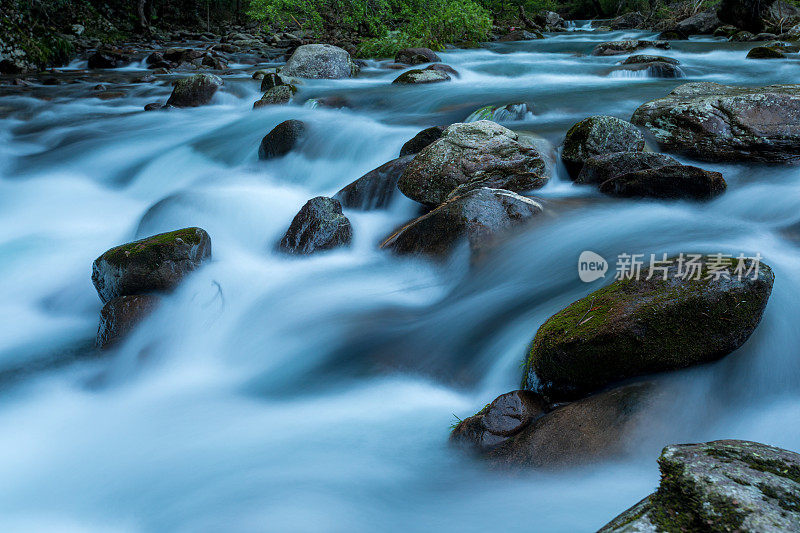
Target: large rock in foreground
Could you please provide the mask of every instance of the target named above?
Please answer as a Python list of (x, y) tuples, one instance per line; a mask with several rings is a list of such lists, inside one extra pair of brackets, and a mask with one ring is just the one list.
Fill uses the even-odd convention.
[(289, 228), (279, 243), (279, 249), (285, 253), (307, 255), (315, 252), (328, 250), (344, 246), (349, 246), (352, 240), (352, 227), (350, 221), (343, 215), (341, 203), (337, 200), (325, 197), (317, 197), (310, 200), (305, 204), (294, 218)]
[(699, 444), (687, 444), (666, 446), (658, 461), (662, 476), (658, 490), (625, 512), (601, 529), (599, 533), (627, 533), (672, 531), (701, 532), (800, 532), (800, 454), (754, 442), (734, 440), (721, 440)]
[(105, 303), (120, 296), (172, 290), (181, 282), (184, 277), (199, 267), (201, 263), (211, 257), (211, 239), (204, 229), (194, 227), (183, 229), (156, 235), (113, 248), (104, 253), (93, 262), (92, 281), (101, 299)]
[(491, 121), (482, 120), (470, 123), (457, 123), (450, 126), (443, 132), (442, 137), (419, 152), (408, 166), (397, 185), (402, 193), (413, 200), (429, 205), (438, 205), (445, 201), (451, 194), (455, 195), (475, 187), (488, 187), (519, 192), (541, 188), (549, 180), (545, 173), (545, 163), (541, 155), (534, 147), (522, 143), (516, 133)]
[(412, 159), (413, 155), (408, 155), (393, 160), (369, 172), (337, 192), (333, 199), (339, 200), (344, 207), (365, 210), (381, 209), (388, 206), (391, 202), (397, 189), (397, 184), (400, 177)]
[(567, 133), (563, 143), (562, 160), (571, 175), (577, 175), (590, 157), (625, 151), (642, 151), (645, 146), (645, 141), (641, 132), (630, 123), (615, 117), (599, 115), (587, 118), (575, 124)]
[(633, 115), (632, 122), (650, 130), (663, 149), (678, 152), (700, 159), (712, 161), (750, 161), (776, 163), (800, 163), (800, 85), (777, 85), (762, 87), (738, 87), (705, 82), (680, 85), (667, 96), (641, 105)]
[(205, 105), (209, 103), (216, 92), (223, 84), (222, 79), (217, 76), (209, 74), (197, 74), (177, 81), (166, 105), (177, 107), (195, 107)]
[(727, 185), (721, 173), (706, 170), (693, 166), (677, 164), (635, 171), (613, 177), (600, 185), (599, 189), (602, 193), (618, 197), (635, 198), (710, 200), (723, 193), (726, 189)]
[(400, 157), (416, 154), (440, 138), (446, 128), (445, 126), (432, 126), (421, 131), (403, 145), (400, 152)]
[(285, 76), (314, 79), (336, 79), (349, 78), (357, 69), (348, 52), (341, 48), (327, 44), (307, 44), (297, 48), (282, 69), (281, 74)]
[(509, 191), (486, 188), (477, 188), (452, 198), (435, 209), (403, 226), (381, 244), (381, 248), (389, 249), (398, 254), (424, 254), (439, 259), (446, 257), (460, 243), (466, 240), (474, 252), (478, 252), (491, 245), (508, 231), (524, 223), (542, 211), (539, 203)]
[[(761, 261), (756, 274), (753, 260), (743, 258), (739, 272), (740, 260), (720, 257), (718, 261), (703, 257), (695, 262), (701, 268), (692, 271), (683, 263), (685, 279), (679, 278), (679, 262), (674, 258), (661, 270), (650, 271), (644, 267), (638, 279), (621, 279), (577, 301), (549, 318), (539, 329), (533, 341), (524, 372), (524, 388), (542, 393), (554, 399), (572, 399), (622, 380), (642, 375), (683, 368), (720, 359), (743, 344), (759, 324), (773, 286), (774, 276), (769, 266)], [(713, 279), (714, 273), (728, 271), (730, 278)]]
[(123, 340), (139, 323), (150, 315), (160, 302), (160, 297), (152, 294), (139, 294), (141, 295), (119, 296), (107, 302), (101, 311), (96, 341), (97, 347), (102, 350), (111, 348)]

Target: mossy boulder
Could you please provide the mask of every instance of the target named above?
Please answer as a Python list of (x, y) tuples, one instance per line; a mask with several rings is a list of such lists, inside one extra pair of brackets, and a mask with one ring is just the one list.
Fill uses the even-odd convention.
[(344, 49), (328, 44), (307, 44), (298, 47), (281, 70), (282, 75), (299, 78), (318, 79), (337, 79), (348, 78), (358, 71), (358, 67), (353, 62), (349, 53)]
[(409, 155), (413, 155), (418, 153), (441, 137), (443, 132), (446, 128), (446, 126), (432, 126), (421, 131), (403, 145), (400, 152), (401, 157)]
[(471, 188), (484, 187), (510, 190), (516, 192), (527, 191), (543, 187), (549, 181), (545, 171), (545, 163), (539, 151), (519, 137), (516, 133), (491, 121), (482, 120), (470, 123), (456, 123), (445, 129), (440, 138), (419, 152), (406, 169), (398, 184), (400, 191), (413, 200), (428, 205), (439, 205), (451, 195), (457, 195)]
[(416, 48), (407, 48), (399, 51), (395, 57), (395, 62), (410, 65), (416, 65), (428, 63), (440, 62), (441, 58), (431, 49), (422, 47)]
[(266, 92), (275, 87), (276, 87), (288, 84), (284, 80), (279, 74), (273, 72), (269, 72), (264, 74), (261, 80), (260, 90), (263, 92)]
[[(703, 257), (696, 260), (697, 270), (689, 270), (675, 258), (658, 270), (643, 268), (639, 278), (619, 279), (568, 306), (545, 321), (536, 333), (525, 365), (523, 388), (543, 393), (554, 399), (573, 399), (620, 381), (642, 375), (683, 368), (720, 359), (744, 344), (759, 323), (772, 289), (774, 276), (769, 266), (762, 262), (756, 265), (752, 259), (713, 258)], [(729, 273), (727, 279), (716, 272)]]
[(600, 192), (612, 196), (628, 198), (639, 198), (708, 200), (712, 199), (721, 194), (726, 190), (727, 185), (721, 173), (702, 169), (694, 166), (676, 164), (634, 171), (616, 176), (602, 183), (599, 188)]
[(291, 152), (306, 135), (307, 128), (306, 124), (302, 121), (294, 119), (290, 119), (279, 124), (268, 133), (262, 140), (260, 144), (258, 153), (259, 159), (265, 160), (283, 156)]
[(373, 170), (346, 186), (334, 195), (334, 199), (339, 200), (344, 207), (365, 210), (370, 210), (384, 208), (390, 204), (395, 195), (400, 177), (412, 159), (414, 155), (407, 155), (388, 162)]
[(704, 443), (672, 445), (665, 447), (658, 461), (661, 472), (661, 481), (657, 491), (617, 517), (601, 529), (598, 533), (624, 533), (673, 531), (698, 532), (800, 532), (800, 457), (797, 453), (755, 442), (736, 440), (721, 440)]
[(619, 41), (613, 41), (601, 43), (595, 46), (592, 52), (593, 56), (608, 56), (630, 54), (642, 50), (651, 48), (664, 49), (670, 49), (671, 45), (665, 40), (650, 41), (644, 40), (623, 40)]
[(350, 221), (343, 214), (341, 203), (337, 200), (326, 197), (317, 197), (310, 200), (305, 204), (294, 218), (288, 230), (278, 244), (279, 250), (286, 253), (300, 255), (306, 255), (345, 246), (349, 246), (352, 240), (352, 227)]
[(173, 290), (189, 274), (200, 267), (202, 263), (211, 258), (211, 239), (205, 230), (195, 227), (183, 229), (160, 234), (112, 248), (104, 253), (94, 261), (92, 269), (92, 281), (101, 299), (105, 303), (120, 296)]
[(133, 295), (119, 296), (108, 301), (101, 310), (100, 319), (96, 340), (96, 346), (102, 350), (114, 347), (126, 337), (139, 323), (150, 315), (160, 302), (160, 297), (153, 294), (139, 294)]
[(630, 55), (624, 62), (623, 60), (622, 65), (629, 65), (651, 63), (667, 63), (673, 65), (678, 65), (681, 63), (676, 59), (658, 55), (640, 54)]
[(437, 259), (444, 259), (461, 243), (466, 241), (474, 253), (481, 253), (513, 229), (525, 224), (542, 211), (541, 204), (510, 191), (481, 187), (453, 197), (432, 211), (410, 222), (396, 231), (381, 244), (381, 248), (390, 250), (398, 254), (422, 254)]
[(679, 164), (679, 162), (668, 155), (650, 152), (625, 151), (593, 156), (586, 159), (580, 173), (574, 178), (575, 184), (594, 184), (598, 185), (617, 176), (631, 172)]
[(411, 85), (435, 83), (449, 81), (451, 80), (450, 75), (442, 71), (431, 69), (413, 69), (402, 73), (391, 83), (399, 85)]
[(586, 160), (595, 156), (624, 151), (644, 151), (645, 143), (644, 136), (635, 126), (630, 123), (615, 117), (600, 115), (587, 118), (573, 125), (567, 133), (563, 142), (562, 159), (570, 175), (578, 175)]
[(195, 107), (205, 105), (209, 103), (217, 91), (223, 84), (222, 79), (215, 75), (207, 74), (199, 74), (179, 80), (175, 84), (173, 91), (166, 105), (176, 107)]
[(709, 82), (697, 82), (680, 85), (666, 96), (641, 105), (633, 114), (632, 122), (649, 130), (663, 149), (680, 153), (699, 159), (711, 161), (748, 161), (772, 163), (800, 163), (800, 85), (776, 85), (760, 87), (727, 86)]
[(759, 46), (754, 48), (749, 51), (746, 57), (748, 59), (781, 59), (786, 57), (783, 52), (775, 48), (766, 46)]
[(256, 109), (264, 106), (273, 105), (283, 105), (291, 102), (297, 90), (297, 89), (294, 85), (287, 84), (276, 86), (266, 91), (260, 99), (254, 103), (253, 108)]

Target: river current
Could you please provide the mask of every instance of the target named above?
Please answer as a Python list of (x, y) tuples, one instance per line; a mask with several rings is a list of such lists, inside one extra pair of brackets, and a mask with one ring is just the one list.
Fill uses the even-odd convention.
[[(306, 81), (296, 100), (335, 95), (348, 101), (349, 110), (296, 105), (251, 109), (260, 94), (250, 66), (240, 65), (208, 107), (143, 113), (143, 105), (169, 97), (168, 82), (124, 85), (123, 99), (88, 98), (95, 80), (49, 87), (47, 95), (5, 90), (0, 97), (0, 488), (0, 531), (503, 531), (592, 532), (649, 493), (658, 483), (657, 455), (665, 444), (738, 437), (800, 451), (800, 334), (796, 314), (800, 288), (800, 170), (790, 167), (697, 163), (724, 174), (729, 190), (711, 203), (609, 199), (590, 187), (573, 186), (561, 166), (547, 187), (535, 192), (548, 214), (475, 267), (460, 252), (443, 265), (378, 251), (379, 240), (418, 212), (412, 201), (400, 197), (387, 211), (345, 211), (355, 230), (351, 248), (297, 260), (275, 253), (274, 244), (309, 197), (332, 194), (366, 172), (396, 157), (403, 143), (424, 127), (461, 121), (479, 106), (531, 102), (535, 113), (505, 126), (559, 143), (570, 125), (592, 114), (610, 114), (627, 120), (638, 106), (690, 80), (752, 85), (795, 82), (800, 66), (797, 60), (745, 60), (752, 43), (731, 43), (710, 38), (673, 42), (671, 51), (650, 51), (680, 60), (684, 79), (658, 79), (611, 74), (620, 57), (593, 57), (588, 54), (599, 41), (654, 37), (654, 33), (573, 31), (537, 41), (489, 44), (486, 48), (445, 51), (440, 57), (462, 74), (451, 82), (414, 87), (390, 85), (397, 73), (372, 60), (356, 79)], [(717, 363), (666, 375), (660, 381), (670, 401), (646, 418), (624, 456), (612, 461), (561, 471), (497, 472), (447, 446), (450, 425), (519, 385), (525, 349), (544, 319), (603, 284), (585, 284), (577, 277), (577, 256), (589, 249), (613, 261), (620, 253), (759, 253), (775, 272), (775, 286), (761, 325), (743, 347)], [(214, 260), (193, 275), (114, 352), (98, 357), (93, 346), (101, 303), (90, 281), (91, 261), (113, 245), (185, 226), (200, 226), (211, 234)], [(259, 140), (277, 124), (292, 117), (307, 121), (311, 132), (299, 150), (269, 163), (257, 159)]]

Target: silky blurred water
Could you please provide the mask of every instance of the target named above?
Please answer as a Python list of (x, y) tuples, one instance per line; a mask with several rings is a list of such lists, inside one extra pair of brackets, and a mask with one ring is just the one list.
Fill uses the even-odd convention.
[[(303, 202), (316, 195), (328, 195), (397, 155), (403, 143), (424, 127), (462, 120), (482, 105), (528, 102), (535, 114), (507, 125), (558, 144), (571, 124), (594, 113), (628, 118), (638, 105), (690, 80), (745, 84), (792, 83), (800, 67), (796, 60), (745, 61), (750, 44), (704, 39), (674, 43), (671, 51), (649, 51), (681, 60), (686, 79), (618, 78), (610, 72), (622, 58), (588, 56), (596, 42), (655, 35), (641, 32), (588, 32), (578, 30), (531, 42), (490, 44), (486, 49), (448, 51), (440, 55), (462, 75), (448, 83), (411, 88), (389, 84), (398, 73), (373, 60), (358, 79), (304, 82), (297, 100), (335, 95), (345, 98), (351, 108), (334, 110), (297, 105), (251, 110), (259, 85), (241, 72), (226, 76), (224, 89), (209, 107), (144, 113), (143, 105), (168, 98), (169, 82), (124, 85), (125, 98), (105, 101), (91, 97), (96, 79), (33, 91), (4, 92), (0, 100), (0, 438), (0, 526), (3, 531), (593, 531), (650, 492), (659, 481), (655, 458), (664, 444), (739, 437), (800, 450), (800, 330), (796, 327), (800, 225), (800, 176), (796, 168), (701, 164), (724, 173), (728, 193), (708, 204), (615, 200), (571, 184), (561, 172), (538, 194), (548, 214), (475, 268), (460, 254), (444, 265), (387, 255), (376, 248), (382, 237), (418, 212), (413, 202), (400, 198), (387, 211), (348, 212), (356, 238), (350, 249), (302, 259), (279, 256), (272, 249)], [(518, 385), (525, 348), (545, 318), (604, 283), (583, 284), (576, 275), (577, 256), (590, 249), (612, 260), (618, 253), (709, 252), (760, 254), (775, 270), (775, 287), (761, 325), (744, 347), (718, 363), (671, 374), (661, 381), (670, 401), (647, 417), (626, 455), (614, 461), (560, 472), (499, 473), (461, 455), (446, 445), (450, 424)], [(213, 239), (213, 261), (187, 280), (117, 351), (98, 357), (92, 348), (101, 303), (90, 281), (91, 261), (109, 247), (133, 239), (189, 225), (205, 227)], [(257, 160), (258, 141), (274, 126), (290, 117), (307, 121), (311, 131), (299, 150), (269, 163)]]

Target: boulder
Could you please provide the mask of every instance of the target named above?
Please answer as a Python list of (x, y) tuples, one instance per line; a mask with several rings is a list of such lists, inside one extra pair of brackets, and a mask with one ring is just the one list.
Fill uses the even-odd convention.
[(775, 48), (766, 46), (759, 46), (754, 48), (749, 51), (746, 57), (748, 59), (781, 59), (787, 57), (781, 51)]
[(516, 133), (491, 121), (483, 120), (471, 123), (455, 123), (443, 131), (442, 137), (419, 152), (407, 167), (398, 184), (400, 191), (413, 200), (431, 206), (442, 204), (451, 194), (457, 194), (474, 187), (491, 187), (519, 192), (541, 188), (549, 181), (545, 173), (545, 162), (536, 148), (521, 141)]
[(652, 383), (638, 383), (609, 390), (557, 408), (522, 427), (517, 433), (485, 452), (486, 458), (495, 465), (514, 467), (550, 468), (580, 465), (622, 454), (631, 446), (630, 440), (645, 418), (647, 409), (658, 399)]
[(400, 153), (400, 157), (416, 154), (432, 143), (441, 138), (443, 131), (447, 128), (444, 126), (435, 126), (425, 129), (420, 132), (402, 146)]
[(566, 21), (556, 12), (547, 10), (543, 10), (534, 15), (534, 22), (540, 26), (544, 27), (548, 31), (561, 31), (566, 29)]
[(650, 130), (663, 149), (685, 154), (698, 159), (713, 161), (753, 161), (775, 163), (800, 163), (800, 85), (777, 85), (762, 87), (748, 87), (728, 86), (707, 82), (682, 84), (666, 96), (640, 106), (633, 115), (632, 123)]
[(580, 173), (574, 178), (575, 184), (593, 184), (598, 185), (617, 176), (628, 173), (671, 165), (679, 165), (678, 161), (671, 157), (663, 154), (648, 152), (625, 151), (599, 155), (586, 159)]
[(397, 189), (398, 180), (412, 159), (414, 155), (406, 155), (388, 162), (373, 170), (346, 186), (334, 195), (334, 199), (339, 200), (344, 207), (365, 210), (381, 209), (388, 206), (391, 202)]
[(459, 78), (460, 74), (454, 68), (449, 65), (442, 63), (435, 63), (424, 68), (424, 70), (433, 70), (452, 77)]
[(160, 297), (152, 294), (136, 294), (116, 297), (107, 302), (102, 309), (100, 315), (100, 322), (96, 339), (96, 346), (102, 350), (108, 349), (116, 345), (122, 340), (143, 320), (156, 308), (160, 301)]
[(710, 9), (691, 16), (678, 22), (675, 28), (678, 32), (686, 36), (698, 34), (713, 34), (722, 24), (714, 9)]
[(439, 82), (450, 81), (450, 77), (447, 73), (436, 70), (428, 69), (413, 69), (403, 73), (392, 82), (394, 84), (406, 85), (435, 83)]
[(736, 42), (749, 42), (757, 40), (753, 33), (746, 31), (739, 31), (729, 37), (729, 41)]
[(753, 33), (758, 33), (764, 30), (764, 24), (763, 20), (774, 1), (775, 0), (722, 0), (717, 6), (717, 15), (722, 23), (733, 25)]
[(645, 18), (639, 11), (628, 13), (615, 18), (616, 19), (611, 20), (609, 24), (612, 30), (620, 30), (641, 28), (645, 22)]
[(122, 67), (130, 63), (130, 58), (121, 51), (119, 50), (99, 50), (88, 57), (88, 69), (113, 69)]
[(658, 461), (661, 473), (661, 480), (657, 491), (623, 513), (601, 529), (598, 533), (628, 533), (657, 531), (760, 532), (787, 532), (800, 531), (800, 454), (755, 442), (736, 440), (721, 440), (697, 444), (679, 444), (665, 447)]
[(531, 40), (544, 39), (544, 37), (541, 33), (537, 32), (532, 32), (524, 30), (514, 30), (500, 37), (499, 37), (498, 41), (505, 42), (510, 42)]
[(402, 63), (410, 65), (416, 65), (428, 63), (440, 62), (441, 60), (439, 56), (432, 50), (428, 48), (409, 48), (401, 50), (395, 55), (395, 63)]
[(567, 133), (563, 143), (562, 159), (570, 175), (577, 175), (587, 159), (594, 156), (623, 151), (644, 151), (645, 143), (642, 133), (630, 123), (615, 117), (600, 115), (596, 115), (585, 119), (573, 125)]
[(658, 78), (680, 78), (684, 76), (682, 70), (674, 64), (665, 62), (649, 62), (636, 64), (625, 63), (614, 68), (612, 72), (628, 71), (631, 72), (645, 72), (647, 77)]
[(339, 79), (351, 77), (357, 69), (348, 52), (341, 48), (327, 44), (307, 44), (298, 47), (281, 70), (281, 74), (292, 77), (318, 79)]
[(511, 230), (527, 222), (542, 211), (541, 204), (510, 191), (480, 187), (451, 198), (435, 209), (403, 226), (390, 236), (381, 244), (381, 248), (390, 250), (398, 254), (423, 254), (438, 259), (444, 259), (461, 243), (466, 240), (473, 252), (479, 252), (493, 244)]
[(649, 48), (668, 49), (672, 46), (666, 41), (626, 40), (614, 41), (601, 43), (595, 46), (592, 52), (593, 56), (608, 56), (628, 54)]
[(602, 183), (599, 188), (600, 192), (612, 196), (630, 198), (643, 198), (709, 200), (723, 193), (727, 186), (725, 181), (719, 172), (708, 171), (694, 166), (676, 164), (635, 171), (616, 176)]
[(291, 254), (300, 254), (304, 255), (350, 245), (352, 238), (352, 227), (350, 221), (344, 216), (340, 202), (334, 199), (325, 197), (317, 197), (310, 200), (305, 204), (294, 218), (289, 228), (279, 243), (278, 247), (280, 251)]
[(718, 360), (744, 344), (759, 323), (772, 289), (774, 276), (769, 266), (751, 259), (735, 259), (711, 256), (695, 260), (696, 270), (675, 258), (653, 268), (641, 268), (641, 276), (621, 279), (577, 301), (549, 318), (536, 333), (525, 367), (524, 388), (542, 393), (555, 400), (576, 398), (619, 381), (647, 374), (678, 369)]
[(261, 92), (266, 92), (275, 87), (287, 85), (283, 79), (279, 74), (273, 72), (271, 73), (265, 73), (261, 79), (262, 80), (260, 88)]
[(475, 451), (483, 452), (495, 447), (518, 433), (532, 422), (546, 414), (550, 410), (548, 402), (541, 396), (533, 392), (522, 390), (518, 390), (501, 395), (476, 414), (461, 421), (451, 432), (450, 442)]
[(533, 108), (530, 104), (524, 103), (515, 103), (503, 105), (493, 105), (485, 106), (472, 113), (463, 121), (467, 123), (482, 120), (490, 120), (496, 122), (504, 122), (523, 121), (533, 116)]
[(637, 54), (628, 57), (627, 59), (620, 64), (625, 65), (634, 65), (652, 63), (666, 63), (672, 65), (680, 65), (679, 61), (675, 59), (663, 56), (641, 54)]
[(293, 150), (306, 133), (306, 125), (303, 121), (292, 119), (283, 122), (279, 124), (268, 133), (261, 141), (258, 153), (259, 159), (265, 160), (283, 156)]
[(181, 107), (195, 107), (205, 105), (209, 103), (216, 92), (223, 84), (222, 79), (217, 76), (209, 74), (198, 74), (193, 76), (179, 80), (176, 82), (171, 95), (167, 102), (166, 106)]
[(112, 248), (104, 253), (94, 261), (92, 269), (92, 281), (101, 299), (105, 303), (120, 296), (173, 290), (189, 274), (200, 267), (202, 263), (211, 257), (211, 238), (202, 228), (191, 227), (160, 234)]
[(255, 102), (253, 108), (255, 109), (269, 105), (283, 105), (291, 102), (297, 90), (294, 85), (281, 85), (272, 88), (265, 92), (261, 99)]

